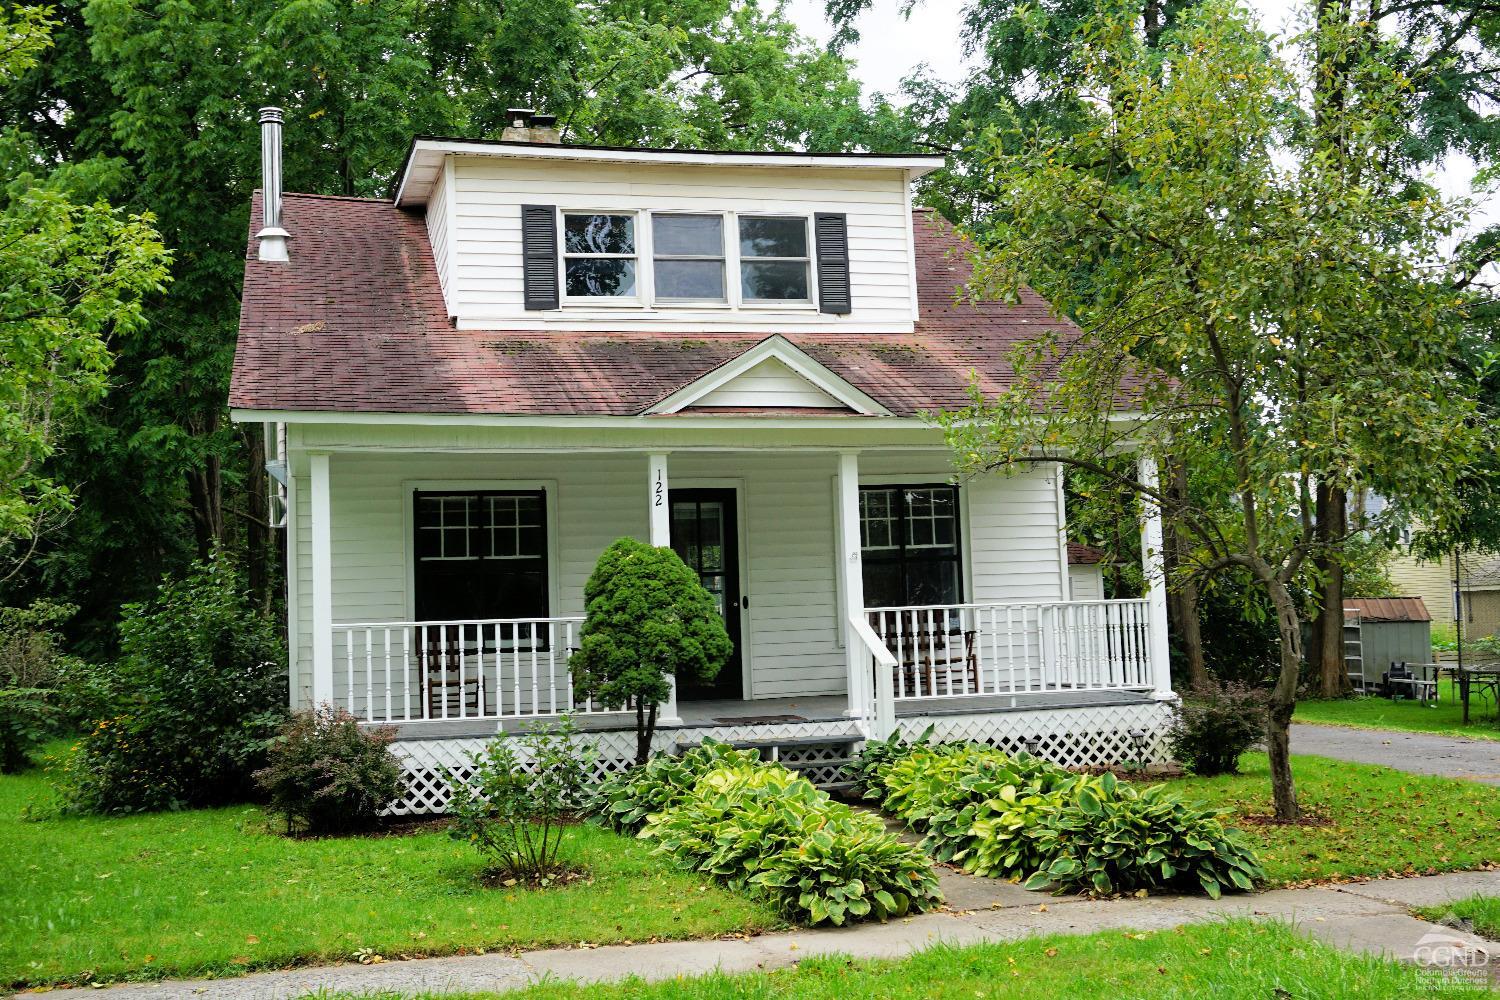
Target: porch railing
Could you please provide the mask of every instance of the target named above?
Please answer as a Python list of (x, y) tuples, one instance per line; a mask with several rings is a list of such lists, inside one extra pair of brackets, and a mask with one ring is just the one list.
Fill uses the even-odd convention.
[(567, 660), (577, 646), (582, 617), (339, 624), (333, 625), (333, 701), (363, 721), (401, 723), (419, 721), (513, 719), (562, 714), (591, 714), (610, 710), (575, 695)]
[(1150, 649), (1147, 600), (1113, 600), (1049, 603), (937, 605), (866, 609), (870, 625), (896, 663), (892, 671), (893, 700), (962, 698), (1060, 691), (1150, 690), (1155, 686)]

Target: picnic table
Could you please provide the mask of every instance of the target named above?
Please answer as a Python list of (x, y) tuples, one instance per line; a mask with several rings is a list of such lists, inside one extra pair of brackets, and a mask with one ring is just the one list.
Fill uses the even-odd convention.
[(1444, 664), (1439, 667), (1439, 676), (1445, 669), (1457, 685), (1462, 706), (1462, 724), (1469, 725), (1471, 699), (1476, 693), (1481, 703), (1488, 702), (1495, 707), (1497, 720), (1500, 721), (1500, 659), (1487, 658), (1474, 662)]

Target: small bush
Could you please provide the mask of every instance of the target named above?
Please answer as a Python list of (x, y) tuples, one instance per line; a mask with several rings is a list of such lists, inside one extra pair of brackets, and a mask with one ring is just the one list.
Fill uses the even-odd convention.
[(1222, 826), (1221, 812), (1188, 805), (1163, 786), (1134, 787), (1105, 774), (1097, 784), (1079, 785), (1065, 792), (1066, 803), (1052, 812), (1037, 843), (1052, 859), (1028, 881), (1027, 888), (1076, 889), (1099, 894), (1127, 893), (1142, 889), (1171, 888), (1182, 890), (1201, 889), (1214, 899), (1224, 891), (1249, 890), (1265, 876), (1251, 849), (1234, 829)]
[(595, 749), (579, 740), (571, 720), (564, 718), (558, 725), (540, 727), (524, 734), (499, 736), (481, 752), (470, 756), (470, 773), (449, 773), (451, 837), (472, 844), (490, 862), (485, 872), (507, 884), (549, 885), (568, 872), (559, 859), (564, 823), (587, 806), (589, 774)]
[(597, 793), (596, 812), (601, 821), (618, 832), (637, 833), (652, 814), (659, 813), (677, 804), (692, 794), (700, 778), (709, 772), (720, 768), (755, 764), (760, 760), (754, 751), (733, 749), (726, 743), (709, 741), (678, 756), (658, 755), (645, 764), (611, 776), (601, 783)]
[(768, 894), (785, 915), (811, 924), (830, 923), (837, 925), (864, 918), (885, 919), (931, 908), (942, 899), (927, 858), (886, 831), (879, 819), (834, 802), (807, 781), (776, 765), (742, 763), (709, 771), (700, 777), (690, 793), (662, 812), (651, 815), (640, 835), (659, 840), (658, 849), (733, 887), (758, 889)]
[(152, 603), (125, 606), (120, 626), (122, 655), (107, 686), (106, 712), (91, 723), (62, 773), (62, 793), (69, 810), (99, 813), (132, 812), (243, 801), (255, 793), (252, 774), (265, 764), (267, 750), (286, 716), (287, 698), (283, 650), (273, 622), (253, 609), (239, 587), (233, 567), (221, 557), (195, 566), (184, 580), (165, 580)]
[(1266, 728), (1265, 696), (1259, 689), (1240, 684), (1231, 683), (1220, 686), (1216, 684), (1198, 685), (1185, 692), (1181, 701), (1174, 709), (1174, 720), (1168, 739), (1173, 756), (1195, 775), (1207, 776), (1238, 773), (1239, 756), (1264, 740)]
[(30, 765), (30, 752), (56, 733), (64, 717), (60, 708), (58, 688), (74, 659), (61, 651), (57, 629), (77, 610), (72, 606), (38, 600), (27, 608), (0, 608), (0, 773), (15, 773)]
[(380, 810), (403, 794), (405, 786), (404, 770), (388, 748), (396, 733), (395, 727), (360, 728), (356, 717), (345, 710), (323, 707), (316, 711), (295, 713), (270, 747), (267, 766), (254, 774), (257, 784), (268, 797), (271, 811), (284, 817), (289, 832), (338, 833), (367, 829), (377, 822)]
[(898, 762), (929, 746), (934, 727), (930, 725), (915, 741), (907, 741), (899, 731), (884, 741), (872, 740), (867, 741), (852, 763), (845, 766), (843, 772), (846, 779), (856, 783), (856, 788), (863, 798), (881, 800), (885, 799), (886, 791), (884, 777), (887, 771)]

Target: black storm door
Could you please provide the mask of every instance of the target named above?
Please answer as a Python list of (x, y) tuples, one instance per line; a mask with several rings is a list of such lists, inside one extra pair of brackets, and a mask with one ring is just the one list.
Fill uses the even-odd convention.
[(695, 573), (716, 602), (734, 646), (730, 659), (712, 682), (704, 683), (683, 679), (678, 688), (678, 699), (739, 699), (743, 697), (738, 539), (736, 517), (736, 495), (733, 489), (675, 489), (670, 492), (672, 548)]

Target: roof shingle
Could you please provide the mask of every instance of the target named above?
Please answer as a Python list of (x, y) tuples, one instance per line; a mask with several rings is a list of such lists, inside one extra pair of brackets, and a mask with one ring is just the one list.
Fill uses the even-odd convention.
[[(261, 263), (249, 240), (240, 327), (230, 391), (231, 407), (253, 410), (534, 415), (633, 415), (745, 351), (770, 334), (621, 332), (607, 333), (455, 330), (448, 318), (423, 218), (383, 200), (285, 194), (283, 223), (293, 234), (290, 264)], [(1015, 379), (1008, 355), (1019, 344), (1050, 330), (1076, 338), (1076, 327), (1054, 316), (1046, 302), (1027, 289), (1016, 304), (968, 301), (962, 291), (972, 272), (962, 240), (946, 223), (923, 210), (915, 218), (920, 318), (912, 335), (839, 330), (783, 333), (788, 340), (899, 416), (965, 405), (971, 371), (988, 394), (998, 393)], [(251, 234), (259, 228), (259, 193), (252, 206)]]

